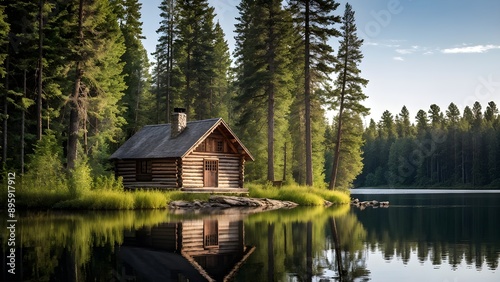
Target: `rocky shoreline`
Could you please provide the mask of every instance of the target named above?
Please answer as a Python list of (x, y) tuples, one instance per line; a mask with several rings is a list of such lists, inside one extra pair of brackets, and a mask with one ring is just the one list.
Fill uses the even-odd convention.
[(271, 210), (284, 208), (289, 209), (298, 206), (296, 203), (288, 201), (282, 201), (264, 198), (252, 198), (232, 196), (211, 196), (207, 202), (197, 201), (190, 202), (188, 201), (174, 201), (169, 204), (170, 209), (213, 209), (215, 208), (220, 209), (224, 209), (238, 207), (243, 207), (258, 208), (262, 210)]
[(351, 205), (357, 207), (361, 209), (364, 209), (368, 207), (378, 208), (379, 207), (384, 208), (388, 208), (389, 206), (389, 201), (379, 201), (375, 200), (367, 201), (360, 201), (360, 200), (356, 198), (357, 199), (351, 199)]
[[(174, 201), (169, 204), (169, 209), (180, 210), (215, 210), (213, 209), (221, 210), (233, 208), (246, 208), (255, 209), (262, 211), (280, 209), (289, 209), (297, 207), (299, 204), (289, 201), (283, 201), (265, 198), (254, 198), (233, 196), (211, 195), (208, 201)], [(389, 207), (389, 201), (379, 201), (375, 200), (367, 201), (361, 201), (358, 199), (351, 199), (351, 205), (361, 209), (364, 209), (368, 207), (379, 208), (385, 208)], [(325, 200), (325, 206), (330, 206), (333, 204)]]

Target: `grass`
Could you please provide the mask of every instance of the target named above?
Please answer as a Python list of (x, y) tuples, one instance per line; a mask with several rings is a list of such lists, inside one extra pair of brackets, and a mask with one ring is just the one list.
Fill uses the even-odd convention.
[(166, 192), (157, 190), (140, 190), (132, 192), (115, 190), (92, 190), (82, 193), (76, 197), (68, 191), (53, 191), (36, 189), (38, 190), (25, 190), (18, 194), (18, 201), (17, 206), (21, 208), (34, 209), (53, 209), (94, 210), (120, 210), (143, 209), (160, 209), (167, 208), (170, 202), (179, 200), (188, 201), (208, 201), (210, 194), (206, 193), (186, 193), (179, 191), (170, 191)]
[[(192, 202), (195, 201), (208, 201), (210, 193), (188, 193), (177, 191), (141, 190), (130, 192), (121, 190), (99, 189), (94, 189), (80, 193), (76, 196), (67, 189), (56, 189), (52, 190), (36, 189), (18, 189), (16, 200), (16, 206), (20, 208), (31, 209), (52, 209), (95, 210), (121, 210), (144, 209), (160, 209), (167, 208), (170, 202), (179, 200)], [(249, 190), (249, 196), (256, 198), (267, 198), (286, 201), (291, 201), (303, 206), (319, 206), (324, 205), (325, 200), (337, 204), (345, 204), (350, 202), (350, 197), (346, 193), (319, 188), (314, 188), (296, 185), (287, 185), (279, 188), (268, 185), (263, 185), (251, 183), (246, 185)]]
[(133, 194), (125, 192), (119, 191), (97, 191), (89, 191), (78, 197), (78, 198), (65, 201), (58, 203), (53, 207), (56, 209), (79, 209), (102, 210), (134, 209), (136, 200)]
[(309, 187), (294, 185), (288, 185), (278, 188), (270, 185), (248, 184), (247, 187), (249, 190), (249, 196), (259, 198), (268, 198), (286, 201), (291, 201), (304, 206), (313, 206), (324, 205), (325, 200), (333, 203), (334, 204), (348, 204), (350, 201), (350, 195), (339, 191), (333, 191), (321, 188)]

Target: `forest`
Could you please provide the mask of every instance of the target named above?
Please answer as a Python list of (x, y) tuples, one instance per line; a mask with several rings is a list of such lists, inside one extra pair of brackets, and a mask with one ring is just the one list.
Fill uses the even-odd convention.
[(414, 125), (410, 121), (411, 117), (406, 107), (402, 108), (400, 113), (394, 115), (388, 111), (384, 112), (379, 122), (371, 120), (363, 135), (364, 142), (363, 149), (364, 167), (363, 171), (356, 180), (356, 185), (361, 186), (422, 187), (487, 187), (496, 188), (500, 183), (500, 149), (499, 145), (500, 137), (498, 109), (494, 101), (490, 101), (484, 110), (480, 102), (476, 101), (471, 107), (467, 105), (461, 112), (455, 103), (450, 103), (447, 109), (443, 112), (438, 105), (432, 103), (428, 111), (420, 110), (416, 113)]
[[(385, 111), (379, 122), (363, 123), (363, 118), (369, 114), (369, 105), (362, 104), (367, 97), (362, 91), (369, 82), (362, 77), (359, 65), (364, 57), (361, 51), (363, 41), (356, 33), (355, 13), (350, 5), (324, 0), (291, 0), (287, 1), (239, 0), (234, 30), (236, 42), (232, 55), (214, 8), (205, 0), (162, 0), (158, 10), (162, 18), (158, 31), (159, 38), (152, 63), (142, 43), (141, 5), (138, 0), (44, 0), (5, 1), (0, 5), (0, 103), (2, 171), (17, 171), (36, 186), (48, 187), (68, 182), (82, 186), (112, 181), (113, 171), (108, 156), (144, 125), (168, 123), (174, 107), (186, 108), (189, 121), (221, 117), (229, 124), (257, 160), (246, 165), (246, 180), (263, 183), (276, 180), (302, 185), (346, 189), (356, 186), (484, 186), (497, 184), (500, 176), (498, 109), (491, 101), (483, 112), (479, 102), (461, 111), (452, 103), (444, 115), (436, 104), (428, 111), (420, 110), (413, 121), (405, 107), (397, 116)], [(332, 109), (336, 114), (331, 124), (324, 113)]]

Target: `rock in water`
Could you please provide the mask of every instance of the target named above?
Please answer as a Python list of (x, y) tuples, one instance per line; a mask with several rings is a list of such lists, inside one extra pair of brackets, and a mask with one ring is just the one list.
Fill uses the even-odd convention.
[(208, 202), (202, 203), (196, 200), (194, 203), (183, 201), (174, 201), (169, 204), (170, 207), (176, 209), (189, 209), (212, 208), (218, 208), (241, 207), (258, 207), (262, 208), (266, 210), (271, 209), (288, 208), (292, 208), (298, 206), (296, 203), (288, 201), (282, 201), (270, 199), (260, 198), (251, 198), (231, 196), (221, 196), (215, 195), (210, 197)]

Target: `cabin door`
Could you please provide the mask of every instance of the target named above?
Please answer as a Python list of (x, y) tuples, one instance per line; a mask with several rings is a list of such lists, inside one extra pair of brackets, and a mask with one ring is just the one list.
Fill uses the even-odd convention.
[(217, 187), (218, 185), (218, 160), (204, 160), (204, 187)]

